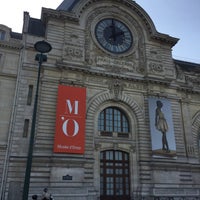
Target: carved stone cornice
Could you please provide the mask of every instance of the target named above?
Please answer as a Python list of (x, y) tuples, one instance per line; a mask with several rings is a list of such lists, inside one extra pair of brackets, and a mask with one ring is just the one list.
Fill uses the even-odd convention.
[(195, 92), (199, 93), (200, 89), (200, 73), (199, 64), (192, 63), (181, 61), (175, 61), (180, 63), (183, 65), (175, 64), (176, 72), (176, 76), (177, 84), (181, 90), (190, 90), (190, 92), (197, 93)]
[(111, 72), (108, 70), (103, 69), (101, 70), (98, 68), (90, 66), (75, 64), (73, 62), (73, 64), (69, 62), (57, 61), (56, 63), (56, 67), (61, 70), (69, 70), (78, 72), (82, 72), (87, 74), (94, 75), (98, 76), (109, 77), (117, 79), (125, 80), (130, 81), (135, 81), (148, 83), (148, 82), (160, 84), (166, 85), (170, 86), (171, 80), (167, 79), (162, 79), (147, 77), (131, 73), (127, 74), (119, 73), (115, 71), (113, 72)]
[[(136, 74), (130, 73), (131, 74), (126, 74), (114, 72), (110, 72), (109, 70), (99, 70), (99, 68), (96, 69), (95, 67), (88, 66), (81, 64), (83, 65), (76, 64), (72, 64), (67, 62), (57, 61), (56, 65), (58, 69), (63, 70), (70, 70), (76, 72), (81, 72), (94, 76), (100, 76), (110, 78), (117, 80), (135, 81), (139, 83), (148, 84), (162, 85), (175, 90), (180, 91), (186, 91), (189, 93), (200, 93), (200, 90), (199, 90), (196, 88), (184, 83), (180, 83), (174, 84), (174, 80), (168, 79), (161, 77), (154, 77), (140, 76)], [(121, 85), (115, 85), (115, 89), (118, 88), (118, 89), (121, 88)]]
[(22, 43), (13, 42), (5, 41), (0, 41), (0, 47), (2, 48), (6, 48), (19, 50), (22, 49), (23, 45)]
[(156, 32), (151, 34), (151, 38), (157, 40), (158, 40), (164, 43), (168, 43), (172, 48), (179, 40), (178, 38), (172, 37), (168, 35), (160, 33), (156, 31)]
[(68, 20), (74, 22), (78, 22), (79, 20), (77, 16), (73, 13), (72, 12), (68, 12), (60, 10), (56, 10), (52, 9), (42, 8), (41, 20), (45, 23), (47, 22), (49, 18), (54, 18), (64, 20)]

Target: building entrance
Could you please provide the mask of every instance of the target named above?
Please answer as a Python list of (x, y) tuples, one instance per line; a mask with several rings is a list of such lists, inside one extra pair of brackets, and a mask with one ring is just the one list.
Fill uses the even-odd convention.
[(107, 150), (109, 151), (102, 151), (100, 157), (100, 189), (101, 195), (100, 199), (103, 200), (130, 200), (130, 181), (129, 158), (129, 154), (125, 152), (121, 151), (111, 150)]

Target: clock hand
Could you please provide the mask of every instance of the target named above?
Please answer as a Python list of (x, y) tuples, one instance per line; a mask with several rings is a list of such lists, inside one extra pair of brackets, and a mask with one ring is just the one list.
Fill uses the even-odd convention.
[(119, 31), (117, 32), (114, 20), (112, 18), (112, 22), (110, 27), (112, 31), (111, 35), (110, 35), (109, 39), (113, 39), (114, 42), (116, 42), (118, 36), (124, 35), (124, 32), (123, 31)]
[(116, 32), (114, 20), (112, 18), (112, 23), (111, 27), (112, 31), (112, 35), (109, 37), (113, 38), (114, 41), (116, 41), (116, 37), (115, 36)]
[[(122, 36), (123, 38), (124, 36), (124, 32), (123, 31), (115, 32), (117, 31), (113, 32), (112, 33), (109, 38), (109, 39), (113, 39), (114, 42), (116, 42), (117, 38)], [(120, 39), (121, 39), (121, 38), (120, 37)]]

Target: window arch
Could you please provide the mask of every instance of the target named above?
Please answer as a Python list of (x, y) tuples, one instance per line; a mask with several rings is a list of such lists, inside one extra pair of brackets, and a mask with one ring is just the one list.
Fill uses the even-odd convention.
[(106, 108), (102, 111), (101, 112), (98, 117), (98, 131), (100, 131), (101, 135), (110, 136), (114, 135), (112, 134), (113, 132), (118, 133), (118, 135), (119, 137), (128, 136), (129, 130), (129, 123), (127, 118), (124, 112), (120, 109), (116, 107), (110, 107)]

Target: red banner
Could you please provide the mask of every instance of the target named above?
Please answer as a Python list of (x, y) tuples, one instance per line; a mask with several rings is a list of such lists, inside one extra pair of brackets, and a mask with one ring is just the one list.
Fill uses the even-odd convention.
[(54, 152), (57, 153), (71, 153), (82, 154), (84, 153), (85, 139), (85, 126), (86, 104), (86, 88), (71, 87), (69, 86), (59, 85), (58, 88), (57, 109), (56, 118), (56, 130), (54, 144)]

